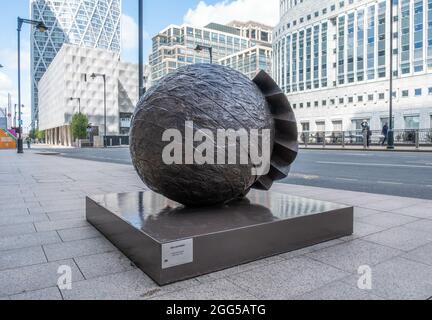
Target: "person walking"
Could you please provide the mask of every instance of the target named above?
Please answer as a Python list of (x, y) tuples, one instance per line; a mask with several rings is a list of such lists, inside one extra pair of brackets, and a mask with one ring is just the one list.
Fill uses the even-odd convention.
[(387, 123), (385, 123), (382, 129), (383, 140), (381, 145), (384, 146), (387, 141), (388, 137), (388, 132), (389, 128)]
[(369, 148), (371, 143), (371, 140), (372, 132), (369, 125), (368, 124), (366, 128), (367, 140), (367, 148)]
[(26, 140), (28, 149), (32, 148), (31, 147), (31, 142), (30, 138), (27, 138)]

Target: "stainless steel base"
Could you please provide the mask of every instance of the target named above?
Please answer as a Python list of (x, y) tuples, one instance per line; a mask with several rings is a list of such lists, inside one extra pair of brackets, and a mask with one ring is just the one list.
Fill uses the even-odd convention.
[(152, 191), (121, 194), (112, 194), (88, 197), (86, 210), (87, 220), (101, 232), (142, 270), (160, 285), (164, 285), (279, 254), (353, 234), (353, 208), (337, 204), (271, 192), (255, 191), (250, 192), (247, 198), (221, 207), (199, 208), (186, 208)]

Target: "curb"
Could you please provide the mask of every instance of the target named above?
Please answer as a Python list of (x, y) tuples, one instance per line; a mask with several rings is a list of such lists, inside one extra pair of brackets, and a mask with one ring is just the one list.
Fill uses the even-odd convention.
[(299, 149), (304, 150), (312, 150), (321, 151), (325, 150), (334, 151), (354, 151), (375, 152), (398, 152), (419, 153), (432, 153), (432, 150), (415, 149), (411, 150), (407, 149), (397, 149), (397, 146), (394, 150), (382, 149), (369, 149), (341, 148), (328, 147), (324, 148), (315, 148), (299, 147)]

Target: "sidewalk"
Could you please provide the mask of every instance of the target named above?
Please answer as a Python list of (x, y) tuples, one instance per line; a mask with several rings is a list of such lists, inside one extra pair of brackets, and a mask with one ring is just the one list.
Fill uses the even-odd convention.
[(415, 146), (395, 146), (395, 150), (389, 150), (384, 146), (372, 146), (366, 149), (361, 145), (346, 145), (343, 147), (340, 145), (326, 145), (324, 148), (323, 145), (308, 145), (307, 147), (303, 144), (299, 144), (300, 149), (321, 150), (336, 150), (359, 151), (372, 151), (395, 152), (432, 152), (432, 147), (421, 146), (419, 149), (416, 149)]
[[(355, 233), (351, 236), (174, 284), (161, 288), (138, 269), (98, 232), (85, 221), (85, 195), (143, 190), (144, 186), (132, 166), (97, 162), (43, 155), (31, 151), (19, 156), (12, 150), (0, 152), (0, 299), (229, 299), (427, 299), (432, 297), (432, 201), (337, 190), (278, 184), (271, 191), (280, 192), (357, 206), (355, 212)], [(58, 267), (66, 264), (72, 268), (72, 290), (57, 289)], [(359, 279), (358, 267), (366, 264), (372, 268), (372, 290), (361, 290), (356, 286)]]

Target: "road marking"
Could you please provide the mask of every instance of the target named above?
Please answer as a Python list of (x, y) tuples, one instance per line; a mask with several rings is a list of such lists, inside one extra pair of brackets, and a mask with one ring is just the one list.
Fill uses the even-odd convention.
[(404, 184), (399, 182), (383, 181), (377, 181), (378, 184), (383, 184), (398, 185), (402, 185)]
[(358, 179), (348, 178), (336, 178), (336, 180), (347, 181), (360, 181)]
[(367, 166), (388, 167), (392, 167), (413, 168), (425, 168), (432, 169), (432, 166), (420, 165), (411, 165), (395, 164), (391, 164), (371, 163), (365, 163), (345, 162), (340, 162), (320, 161), (316, 161), (316, 163), (321, 164), (332, 164), (339, 165), (360, 166)]
[(294, 177), (302, 178), (308, 180), (312, 180), (321, 178), (319, 177), (321, 176), (313, 175), (308, 175), (302, 174), (294, 173), (289, 176)]

